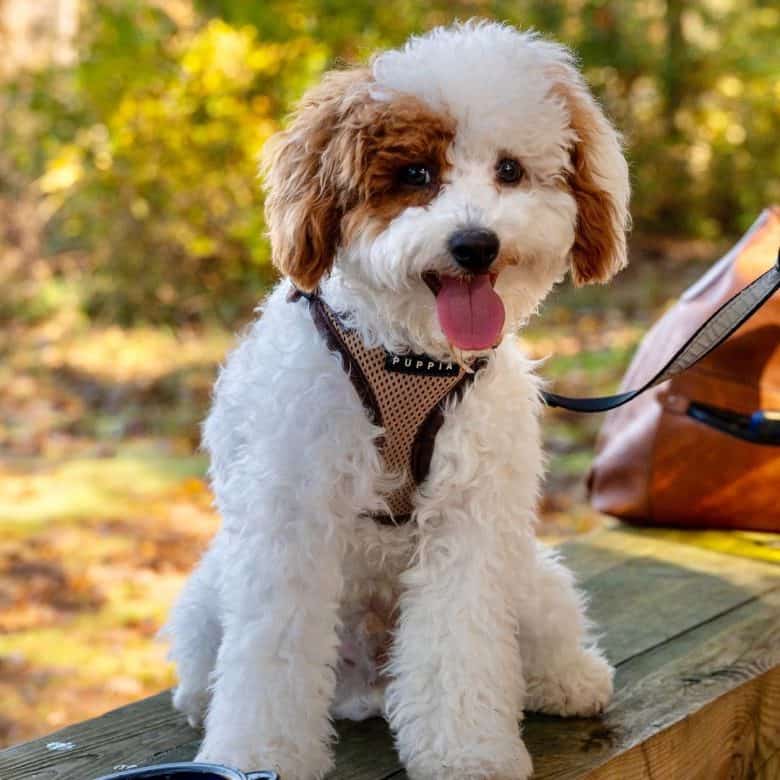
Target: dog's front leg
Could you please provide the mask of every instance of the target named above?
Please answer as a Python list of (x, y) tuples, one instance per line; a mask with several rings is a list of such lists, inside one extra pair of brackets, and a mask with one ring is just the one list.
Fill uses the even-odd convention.
[(327, 714), (335, 686), (337, 609), (342, 583), (342, 554), (344, 540), (336, 522), (323, 522), (323, 510), (307, 512), (291, 500), (288, 509), (279, 501), (273, 522), (254, 530), (235, 531), (224, 562), (225, 569), (221, 585), (224, 631), (213, 680), (213, 697), (206, 720), (206, 735), (197, 760), (222, 763), (245, 770), (274, 769), (286, 780), (312, 780), (320, 777), (330, 768), (332, 727)]
[[(518, 537), (510, 540), (495, 527), (479, 522), (467, 508), (459, 508), (421, 529), (418, 562), (402, 576), (403, 593), (398, 627), (391, 658), (391, 681), (387, 696), (389, 720), (396, 734), (399, 752), (411, 778), (418, 780), (442, 780), (453, 778), (468, 780), (520, 780), (531, 776), (532, 762), (519, 734), (518, 713), (525, 691), (512, 601), (506, 587), (511, 562), (519, 557), (517, 547), (526, 543)], [(463, 507), (463, 502), (453, 501), (453, 505)]]
[(527, 584), (521, 600), (529, 606), (519, 611), (519, 633), (527, 683), (525, 709), (557, 715), (589, 717), (602, 713), (612, 696), (614, 671), (600, 650), (591, 632), (585, 611), (585, 599), (575, 586), (573, 577), (560, 560), (556, 551), (538, 543), (536, 556), (524, 573)]

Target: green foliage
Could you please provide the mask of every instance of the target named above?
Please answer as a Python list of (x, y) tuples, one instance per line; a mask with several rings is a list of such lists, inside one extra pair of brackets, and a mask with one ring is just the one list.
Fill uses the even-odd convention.
[(762, 0), (633, 0), (473, 0), (379, 3), (369, 0), (307, 0), (248, 3), (241, 0), (101, 0), (83, 4), (74, 64), (18, 73), (0, 91), (0, 195), (35, 186), (44, 204), (48, 256), (79, 252), (86, 311), (118, 321), (199, 319), (217, 314), (231, 321), (246, 313), (272, 277), (256, 176), (257, 158), (264, 141), (280, 126), (299, 94), (326, 68), (340, 61), (365, 59), (374, 48), (400, 43), (407, 35), (456, 18), (491, 17), (538, 28), (577, 49), (588, 78), (625, 134), (633, 171), (635, 223), (638, 231), (715, 238), (739, 233), (767, 202), (780, 200), (780, 99), (779, 8)]
[(232, 26), (216, 18), (189, 29), (176, 29), (160, 12), (133, 5), (135, 13), (100, 5), (84, 45), (87, 53), (74, 74), (88, 121), (59, 144), (39, 182), (56, 215), (49, 230), (63, 246), (86, 244), (95, 268), (87, 308), (127, 322), (140, 314), (157, 319), (194, 318), (219, 305), (227, 318), (237, 316), (232, 306), (247, 305), (247, 293), (255, 297), (269, 278), (268, 250), (256, 187), (257, 159), (264, 140), (276, 129), (292, 98), (324, 65), (323, 47), (305, 36), (284, 44), (260, 41), (252, 26)]

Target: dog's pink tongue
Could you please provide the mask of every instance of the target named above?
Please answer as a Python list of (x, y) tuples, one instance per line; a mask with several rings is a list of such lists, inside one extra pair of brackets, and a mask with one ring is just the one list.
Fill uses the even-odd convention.
[(489, 274), (480, 274), (467, 279), (443, 276), (440, 278), (441, 286), (436, 299), (438, 316), (441, 327), (451, 344), (463, 350), (484, 350), (492, 347), (498, 342), (505, 319), (505, 311), (501, 299), (493, 289)]

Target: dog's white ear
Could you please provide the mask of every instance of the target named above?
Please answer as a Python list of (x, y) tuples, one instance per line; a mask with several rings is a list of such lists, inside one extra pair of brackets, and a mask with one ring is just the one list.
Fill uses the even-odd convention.
[(622, 150), (621, 139), (590, 92), (583, 78), (570, 61), (557, 63), (552, 70), (554, 80), (553, 93), (562, 98), (569, 112), (571, 126), (577, 136), (571, 151), (571, 168), (569, 184), (577, 203), (578, 219), (575, 242), (572, 251), (572, 275), (576, 284), (607, 281), (626, 264), (626, 232), (630, 226), (629, 206), (630, 188), (628, 167)]
[(269, 139), (264, 150), (262, 164), (267, 192), (265, 211), (272, 247), (272, 259), (277, 268), (301, 290), (312, 292), (332, 266), (341, 235), (341, 222), (346, 205), (342, 185), (343, 173), (338, 167), (349, 163), (338, 149), (343, 146), (343, 131), (348, 124), (349, 115), (367, 87), (367, 71), (355, 69), (329, 72), (319, 84), (303, 96), (288, 128)]

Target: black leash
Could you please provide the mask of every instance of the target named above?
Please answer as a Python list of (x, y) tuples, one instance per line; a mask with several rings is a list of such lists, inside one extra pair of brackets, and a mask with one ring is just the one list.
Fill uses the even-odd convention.
[(608, 396), (576, 398), (545, 392), (541, 393), (548, 406), (562, 408), (572, 411), (588, 413), (604, 412), (622, 406), (650, 388), (668, 380), (696, 364), (729, 337), (759, 309), (780, 287), (780, 253), (779, 249), (776, 264), (727, 301), (702, 324), (666, 364), (647, 382), (639, 388)]

